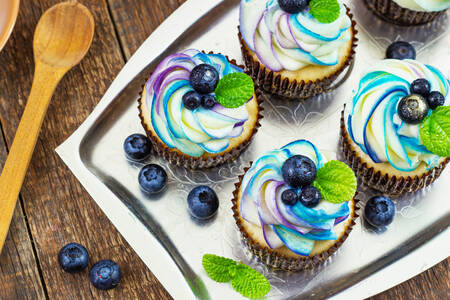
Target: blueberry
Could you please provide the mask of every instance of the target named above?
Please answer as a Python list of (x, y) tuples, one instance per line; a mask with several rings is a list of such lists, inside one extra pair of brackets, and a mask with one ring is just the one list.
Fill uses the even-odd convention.
[(304, 186), (310, 185), (314, 180), (316, 176), (316, 168), (315, 164), (312, 160), (305, 156), (301, 155), (296, 155), (291, 157), (285, 161), (282, 167), (282, 175), (285, 182), (294, 188), (298, 188)]
[(370, 199), (367, 203), (364, 210), (364, 216), (366, 221), (370, 224), (375, 227), (381, 227), (389, 225), (393, 221), (395, 214), (395, 206), (393, 202), (388, 198), (384, 196), (375, 196)]
[(207, 94), (202, 96), (202, 106), (207, 109), (209, 109), (213, 108), (216, 104), (217, 103), (216, 100), (215, 96), (211, 94)]
[(190, 110), (193, 110), (197, 108), (201, 105), (201, 96), (195, 91), (189, 91), (183, 95), (182, 99), (184, 107), (185, 107)]
[(199, 219), (207, 219), (212, 217), (217, 212), (219, 205), (219, 201), (217, 196), (215, 192), (210, 187), (206, 186), (198, 186), (191, 190), (187, 197), (188, 207), (191, 214), (195, 217)]
[(190, 74), (190, 84), (198, 93), (203, 94), (213, 93), (219, 81), (219, 74), (217, 70), (213, 66), (206, 64), (200, 64), (193, 68)]
[(400, 118), (404, 121), (409, 124), (418, 124), (427, 116), (429, 107), (427, 102), (425, 98), (420, 95), (416, 94), (412, 94), (405, 97), (401, 99), (398, 105), (397, 111)]
[(300, 12), (305, 9), (308, 5), (310, 1), (311, 0), (278, 0), (279, 5), (283, 11), (284, 11), (291, 14), (296, 14)]
[(416, 57), (416, 52), (414, 48), (410, 43), (402, 41), (398, 41), (393, 43), (387, 48), (386, 54), (386, 58), (403, 60), (404, 59), (415, 59)]
[(303, 188), (301, 192), (299, 199), (303, 206), (310, 208), (314, 207), (318, 205), (321, 199), (321, 194), (319, 190), (313, 186), (308, 186), (304, 188)]
[(281, 199), (284, 204), (291, 206), (296, 204), (298, 199), (298, 196), (295, 190), (291, 189), (288, 189), (284, 191), (283, 192), (281, 195)]
[(145, 192), (153, 194), (161, 192), (165, 188), (167, 184), (168, 177), (166, 172), (161, 166), (154, 164), (150, 164), (143, 167), (140, 172), (138, 178), (139, 183), (141, 187)]
[(104, 290), (108, 290), (116, 287), (120, 281), (121, 277), (121, 272), (120, 268), (114, 261), (110, 260), (102, 260), (98, 262), (91, 268), (89, 276), (90, 280), (94, 286), (98, 289)]
[(129, 159), (137, 161), (143, 160), (149, 156), (152, 148), (151, 143), (147, 137), (147, 136), (140, 134), (132, 134), (125, 139), (123, 146), (126, 155)]
[(60, 251), (58, 255), (58, 261), (63, 270), (67, 272), (72, 273), (79, 272), (85, 269), (88, 265), (89, 257), (87, 250), (81, 245), (77, 243), (69, 243), (63, 247)]
[(410, 89), (410, 90), (412, 94), (418, 94), (424, 97), (426, 97), (429, 95), (431, 88), (430, 82), (426, 79), (422, 78), (414, 80), (411, 84)]
[(445, 98), (443, 94), (437, 91), (433, 91), (428, 95), (427, 100), (428, 104), (430, 109), (434, 109), (433, 110), (439, 106), (440, 106), (444, 105), (445, 101)]

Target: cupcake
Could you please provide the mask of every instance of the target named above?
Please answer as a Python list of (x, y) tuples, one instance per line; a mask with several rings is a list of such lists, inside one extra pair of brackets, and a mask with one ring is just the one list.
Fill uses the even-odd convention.
[(344, 69), (353, 62), (357, 38), (354, 22), (348, 8), (344, 6), (340, 0), (321, 0), (303, 1), (277, 0), (241, 0), (240, 7), (240, 16), (239, 37), (246, 68), (256, 83), (263, 91), (286, 98), (305, 99), (329, 91), (333, 82)]
[(387, 59), (381, 61), (369, 69), (360, 81), (358, 90), (352, 101), (352, 107), (348, 116), (342, 115), (341, 122), (341, 134), (344, 155), (360, 180), (370, 187), (392, 196), (397, 196), (417, 191), (429, 185), (439, 176), (449, 160), (450, 152), (450, 131), (449, 82), (441, 72), (433, 67), (414, 60), (403, 60)]
[(421, 25), (432, 21), (437, 17), (445, 13), (448, 8), (450, 8), (450, 0), (365, 0), (369, 8), (382, 18), (392, 23), (405, 26), (414, 25)]
[(241, 153), (250, 142), (258, 127), (261, 109), (257, 91), (255, 91), (251, 77), (245, 74), (242, 67), (238, 66), (234, 60), (230, 61), (226, 56), (219, 54), (206, 54), (197, 50), (190, 49), (167, 57), (158, 65), (144, 86), (139, 101), (139, 115), (143, 126), (157, 153), (172, 163), (191, 169), (212, 167), (234, 159)]
[(357, 209), (354, 197), (356, 190), (356, 178), (353, 172), (345, 163), (334, 160), (327, 161), (326, 155), (318, 150), (311, 142), (304, 140), (297, 140), (281, 148), (267, 152), (256, 160), (239, 179), (234, 192), (233, 207), (234, 217), (244, 242), (250, 252), (268, 266), (288, 271), (297, 271), (314, 267), (324, 261), (340, 247), (353, 227)]

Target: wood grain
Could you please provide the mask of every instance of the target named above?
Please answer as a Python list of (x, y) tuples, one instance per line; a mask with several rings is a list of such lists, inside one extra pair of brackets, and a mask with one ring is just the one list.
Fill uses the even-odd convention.
[[(0, 257), (0, 299), (45, 299), (45, 292), (38, 269), (37, 261), (33, 251), (32, 242), (29, 235), (25, 219), (20, 201), (19, 200), (13, 215), (10, 228), (11, 229), (7, 237), (2, 251)], [(2, 170), (7, 154), (7, 148), (4, 142), (3, 135), (0, 131), (0, 167)], [(6, 101), (0, 95), (0, 102)]]
[[(90, 8), (94, 15), (96, 23), (96, 33), (92, 47), (85, 60), (65, 77), (57, 89), (42, 130), (22, 193), (26, 215), (35, 244), (43, 281), (48, 291), (48, 299), (170, 299), (169, 295), (131, 249), (52, 150), (70, 135), (91, 111), (124, 63), (147, 37), (183, 0), (109, 0), (109, 10), (104, 0), (86, 0), (81, 2)], [(31, 44), (34, 27), (41, 13), (58, 0), (23, 0), (17, 26), (7, 46), (0, 54), (0, 120), (10, 144), (30, 88), (33, 69)], [(45, 293), (39, 283), (39, 276), (36, 265), (33, 261), (31, 244), (26, 234), (25, 221), (17, 208), (12, 224), (14, 228), (5, 245), (5, 250), (0, 259), (0, 299), (45, 299)], [(91, 256), (91, 264), (99, 259), (110, 258), (118, 262), (124, 272), (124, 277), (118, 288), (109, 292), (97, 291), (89, 283), (86, 272), (74, 275), (62, 272), (57, 265), (56, 256), (61, 246), (74, 240), (87, 246)], [(449, 259), (413, 279), (370, 299), (449, 299)], [(114, 28), (111, 18), (116, 22)], [(0, 141), (0, 160), (2, 146)]]
[[(53, 100), (49, 107), (29, 170), (21, 193), (31, 232), (34, 238), (37, 254), (42, 271), (42, 275), (50, 299), (90, 299), (110, 298), (115, 299), (129, 299), (144, 298), (162, 299), (170, 297), (151, 273), (140, 260), (78, 183), (54, 152), (54, 148), (63, 141), (78, 127), (91, 111), (124, 63), (105, 2), (97, 0), (81, 1), (95, 15), (96, 31), (91, 49), (82, 63), (66, 75), (56, 90)], [(0, 103), (0, 116), (4, 129), (7, 143), (11, 144), (29, 90), (33, 72), (33, 64), (31, 47), (33, 32), (40, 15), (48, 8), (59, 1), (44, 0), (40, 1), (23, 1), (18, 21), (7, 51), (1, 53), (0, 62), (2, 69), (0, 76), (3, 88), (0, 92), (0, 98), (6, 99)], [(118, 288), (107, 292), (97, 290), (88, 281), (88, 270), (74, 275), (62, 272), (57, 263), (57, 253), (64, 244), (73, 241), (86, 245), (91, 257), (90, 266), (100, 259), (113, 259), (121, 266), (124, 276)], [(16, 299), (11, 295), (6, 294), (5, 299)]]

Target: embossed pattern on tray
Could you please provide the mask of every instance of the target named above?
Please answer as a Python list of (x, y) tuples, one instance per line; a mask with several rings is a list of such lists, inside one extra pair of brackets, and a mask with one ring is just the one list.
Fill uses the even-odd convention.
[[(213, 253), (244, 261), (264, 273), (273, 284), (268, 299), (303, 298), (319, 299), (333, 295), (355, 284), (410, 252), (428, 241), (450, 225), (450, 208), (447, 200), (440, 195), (450, 195), (450, 174), (448, 167), (433, 186), (411, 196), (403, 197), (397, 201), (397, 216), (389, 230), (381, 234), (376, 234), (366, 229), (359, 220), (344, 245), (322, 266), (312, 271), (297, 273), (274, 272), (250, 258), (241, 243), (231, 210), (231, 199), (235, 181), (249, 162), (265, 151), (282, 146), (295, 139), (303, 138), (312, 140), (321, 150), (338, 152), (339, 124), (340, 113), (344, 103), (350, 101), (362, 72), (375, 61), (383, 58), (386, 46), (396, 40), (411, 40), (418, 51), (418, 59), (425, 63), (434, 64), (450, 76), (450, 66), (440, 63), (450, 59), (448, 52), (450, 39), (447, 14), (428, 26), (409, 28), (398, 27), (379, 20), (368, 11), (361, 1), (348, 1), (358, 23), (359, 41), (354, 68), (349, 78), (337, 89), (328, 94), (313, 98), (303, 102), (287, 101), (270, 97), (265, 99), (262, 125), (248, 149), (242, 153), (238, 160), (215, 169), (190, 171), (171, 165), (155, 156), (142, 163), (130, 163), (123, 157), (122, 142), (131, 133), (142, 132), (136, 102), (143, 80), (157, 64), (159, 60), (152, 61), (125, 89), (103, 113), (100, 121), (90, 129), (80, 146), (80, 156), (86, 167), (116, 194), (148, 229), (159, 238), (187, 279), (200, 278), (203, 283), (193, 288), (200, 298), (217, 295), (228, 295), (237, 296), (228, 285), (215, 283), (202, 271), (201, 258), (204, 253)], [(237, 36), (238, 10), (239, 0), (226, 1), (202, 18), (173, 44), (169, 45), (163, 56), (185, 48), (191, 47), (225, 54), (242, 62)], [(186, 197), (191, 188), (200, 184), (206, 184), (215, 189), (221, 199), (218, 215), (211, 221), (200, 223), (190, 218), (186, 205)], [(167, 169), (170, 178), (167, 191), (160, 195), (149, 197), (140, 191), (137, 180), (138, 171), (144, 164), (154, 161)], [(361, 187), (359, 197), (364, 202), (373, 192)]]

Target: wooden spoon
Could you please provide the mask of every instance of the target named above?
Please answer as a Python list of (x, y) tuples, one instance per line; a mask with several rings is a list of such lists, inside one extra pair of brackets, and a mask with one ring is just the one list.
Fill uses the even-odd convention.
[(30, 94), (7, 159), (0, 177), (0, 252), (3, 246), (21, 187), (39, 135), (40, 129), (53, 93), (57, 85), (66, 72), (81, 61), (87, 52), (91, 44), (94, 31), (94, 20), (88, 9), (75, 1), (70, 1), (55, 5), (44, 13), (38, 23), (35, 31), (33, 43), (35, 66), (34, 78)]

